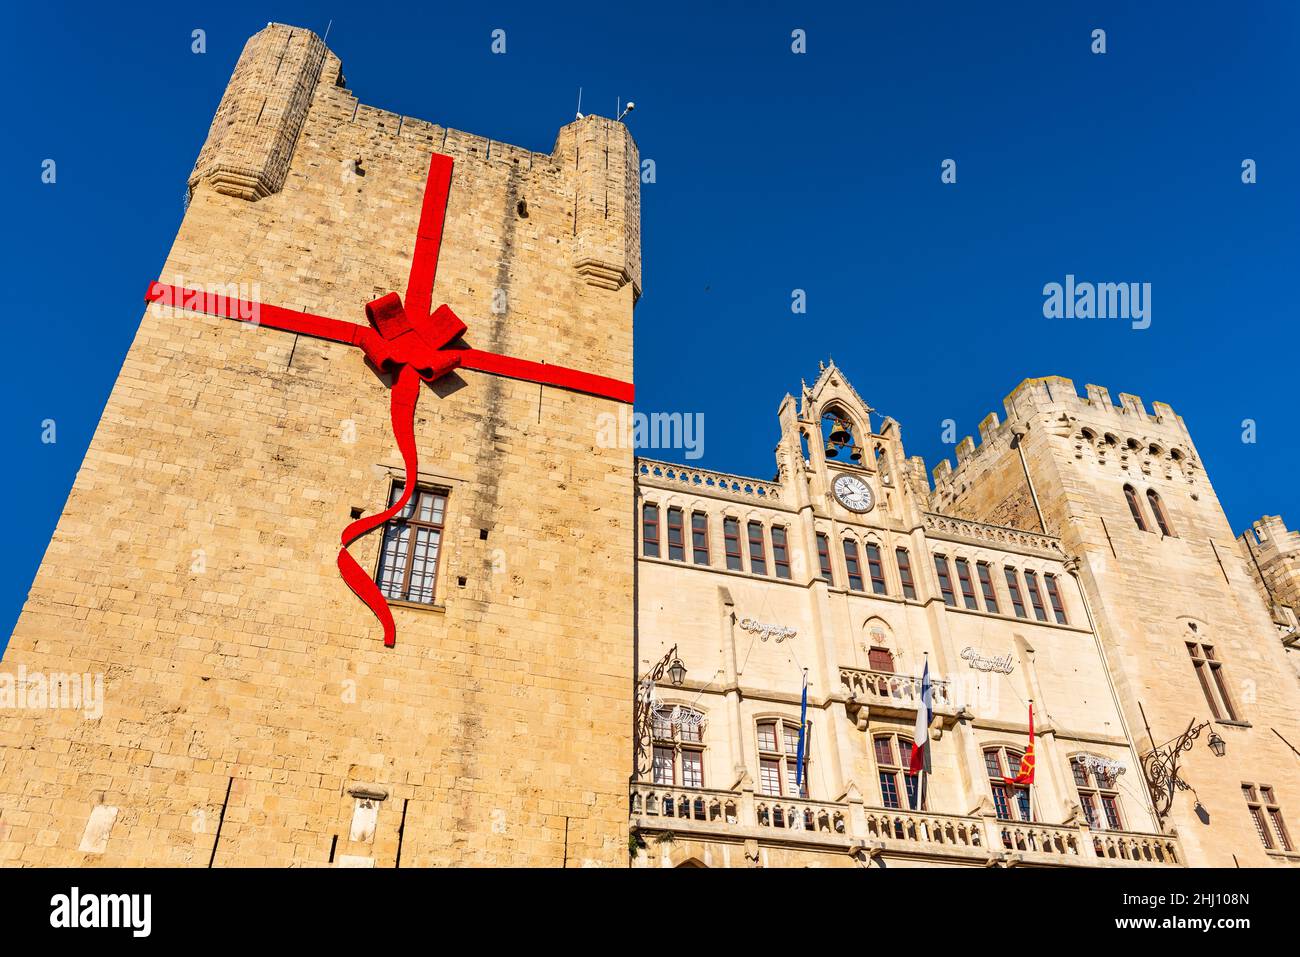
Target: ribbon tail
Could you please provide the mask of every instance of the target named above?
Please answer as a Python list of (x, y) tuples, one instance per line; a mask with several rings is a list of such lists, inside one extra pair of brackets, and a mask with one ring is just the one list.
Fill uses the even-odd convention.
[(410, 365), (403, 365), (390, 392), (390, 410), (393, 432), (404, 462), (405, 476), (403, 490), (397, 501), (386, 510), (353, 522), (343, 530), (337, 564), (344, 581), (372, 612), (383, 628), (385, 646), (395, 646), (396, 628), (387, 600), (376, 583), (346, 550), (350, 544), (369, 531), (384, 524), (404, 509), (412, 495), (417, 474), (418, 460), (414, 432), (414, 417), (421, 381), (417, 372)]

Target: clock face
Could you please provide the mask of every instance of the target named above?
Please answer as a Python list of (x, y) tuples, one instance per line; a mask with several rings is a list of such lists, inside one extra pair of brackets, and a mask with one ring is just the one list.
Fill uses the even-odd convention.
[(849, 475), (840, 475), (833, 481), (833, 493), (837, 501), (846, 508), (857, 513), (864, 513), (870, 511), (874, 505), (874, 496), (869, 486), (859, 478)]

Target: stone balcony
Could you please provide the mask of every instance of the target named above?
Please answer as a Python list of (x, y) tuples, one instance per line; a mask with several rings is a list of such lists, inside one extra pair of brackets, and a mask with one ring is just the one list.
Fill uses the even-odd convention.
[[(870, 716), (914, 718), (920, 699), (921, 677), (893, 673), (841, 667), (839, 673), (849, 715), (855, 722), (859, 730), (866, 730)], [(952, 697), (949, 681), (931, 678), (932, 708), (942, 728), (951, 728), (957, 719), (958, 711)]]
[(909, 858), (921, 863), (979, 866), (1074, 866), (1129, 867), (1182, 866), (1183, 851), (1176, 836), (1122, 831), (1093, 831), (1085, 825), (1057, 825), (999, 820), (991, 817), (866, 807), (852, 790), (843, 801), (829, 802), (757, 794), (749, 787), (734, 791), (672, 787), (638, 781), (630, 790), (630, 826), (634, 833), (670, 833), (697, 840), (736, 843), (748, 841), (850, 854), (863, 863), (876, 858)]

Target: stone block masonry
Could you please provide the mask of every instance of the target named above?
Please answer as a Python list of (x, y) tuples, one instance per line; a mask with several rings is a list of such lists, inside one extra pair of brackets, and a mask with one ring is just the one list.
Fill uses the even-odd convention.
[[(79, 712), (0, 710), (0, 863), (38, 865), (395, 866), (414, 865), (624, 865), (631, 715), (633, 494), (632, 450), (598, 448), (596, 420), (613, 402), (474, 372), (456, 373), (423, 393), (416, 424), (422, 481), (450, 492), (433, 608), (397, 606), (398, 646), (385, 649), (373, 618), (341, 581), (333, 564), (340, 531), (353, 515), (382, 509), (402, 466), (389, 429), (387, 390), (354, 349), (216, 318), (152, 307), (145, 312), (0, 668), (104, 674), (104, 715), (92, 721)], [(187, 285), (240, 283), (258, 301), (362, 323), (365, 302), (405, 287), (430, 152), (452, 155), (455, 167), (434, 297), (467, 321), (469, 346), (631, 380), (633, 303), (640, 290), (638, 152), (622, 124), (591, 116), (560, 130), (552, 153), (536, 153), (361, 105), (345, 87), (339, 60), (311, 32), (273, 23), (247, 42), (190, 179), (191, 204), (157, 280)], [(363, 568), (376, 568), (379, 533), (352, 547)]]

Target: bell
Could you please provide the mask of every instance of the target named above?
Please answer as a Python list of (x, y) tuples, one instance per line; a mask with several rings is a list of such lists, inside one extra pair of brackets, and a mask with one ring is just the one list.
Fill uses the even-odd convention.
[(851, 450), (850, 457), (851, 460), (856, 463), (860, 463), (863, 456), (862, 448), (858, 446), (853, 446)]
[(825, 453), (828, 458), (833, 458), (838, 455), (839, 447), (833, 442), (827, 442), (825, 449)]
[(851, 435), (848, 430), (848, 423), (841, 419), (836, 419), (834, 427), (828, 438), (829, 442), (839, 446), (847, 444), (851, 439)]

